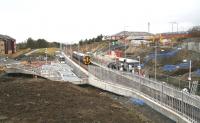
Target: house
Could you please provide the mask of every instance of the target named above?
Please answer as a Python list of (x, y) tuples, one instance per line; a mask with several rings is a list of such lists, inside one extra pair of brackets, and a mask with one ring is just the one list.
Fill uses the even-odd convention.
[(130, 32), (130, 35), (125, 39), (129, 41), (130, 41), (133, 46), (148, 45), (149, 45), (150, 41), (153, 37), (154, 35), (150, 33), (146, 32)]
[(155, 36), (153, 34), (146, 32), (141, 32), (127, 31), (124, 31), (120, 32), (111, 36), (113, 38), (117, 39), (117, 40), (121, 39), (126, 40), (130, 40), (128, 41), (135, 39), (140, 39), (144, 40), (152, 38), (152, 36)]
[(11, 36), (3, 35), (0, 34), (0, 52), (1, 56), (3, 54), (12, 54), (16, 52), (16, 40), (15, 39), (10, 37)]
[(126, 37), (128, 37), (130, 34), (131, 33), (127, 31), (123, 31), (121, 32), (120, 32), (110, 36), (112, 40), (120, 40), (124, 41)]

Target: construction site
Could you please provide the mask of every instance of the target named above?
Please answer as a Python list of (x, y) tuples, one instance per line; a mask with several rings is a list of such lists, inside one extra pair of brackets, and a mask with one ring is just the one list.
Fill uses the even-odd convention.
[(60, 44), (60, 48), (25, 49), (10, 55), (2, 56), (0, 61), (1, 69), (1, 90), (1, 98), (0, 102), (2, 106), (0, 110), (0, 120), (3, 122), (68, 122), (95, 122), (99, 123), (104, 122), (128, 122), (153, 122), (157, 123), (190, 122), (200, 122), (199, 114), (200, 110), (199, 96), (200, 92), (199, 85), (200, 76), (199, 71), (200, 66), (199, 61), (199, 53), (200, 47), (199, 38), (195, 38), (191, 37), (187, 34), (171, 34), (155, 35), (143, 32), (121, 32), (106, 38), (99, 42), (71, 44), (71, 45)]
[[(84, 44), (80, 45), (80, 49), (78, 49), (78, 45), (73, 45), (72, 48), (73, 50), (82, 52), (86, 53), (91, 51), (93, 55), (92, 59), (101, 64), (105, 64), (105, 66), (113, 67), (113, 69), (119, 69), (119, 66), (121, 58), (126, 58), (135, 60), (136, 64), (131, 70), (136, 74), (139, 74), (139, 70), (137, 67), (139, 63), (141, 67), (140, 72), (142, 75), (153, 79), (157, 79), (166, 83), (174, 86), (181, 89), (188, 88), (189, 86), (189, 82), (188, 77), (192, 78), (193, 84), (195, 88), (194, 93), (196, 94), (200, 94), (198, 87), (197, 89), (198, 83), (196, 82), (200, 80), (199, 67), (200, 69), (199, 58), (200, 54), (199, 53), (200, 48), (199, 45), (199, 38), (188, 38), (188, 35), (184, 34), (178, 34), (173, 36), (169, 34), (169, 35), (165, 34), (152, 38), (151, 34), (145, 37), (147, 39), (141, 39), (142, 36), (144, 37), (144, 35), (137, 36), (132, 36), (135, 34), (128, 33), (125, 39), (121, 38), (120, 40), (120, 35), (124, 36), (123, 35), (127, 33), (121, 32), (121, 33), (114, 35), (114, 39), (118, 37), (119, 40), (107, 40), (90, 44)], [(137, 40), (141, 41), (138, 44), (132, 43)], [(66, 49), (70, 54), (70, 45)], [(130, 37), (134, 37), (135, 40), (130, 40)], [(126, 71), (130, 71), (127, 65)], [(144, 44), (145, 41), (149, 43)], [(191, 60), (191, 66), (189, 65)]]
[(200, 123), (200, 12), (200, 0), (88, 0), (0, 0), (0, 14), (2, 18), (0, 20), (0, 123)]
[[(42, 78), (38, 76), (37, 78), (31, 74), (18, 73), (19, 71), (15, 73), (4, 73), (5, 68), (2, 67), (1, 71), (0, 82), (0, 100), (1, 107), (0, 110), (0, 121), (5, 123), (20, 122), (28, 123), (43, 122), (54, 123), (67, 122), (78, 123), (89, 122), (99, 123), (103, 122), (114, 123), (120, 122), (129, 123), (147, 123), (145, 122), (153, 123), (162, 122), (163, 119), (165, 119), (165, 123), (173, 123), (173, 121), (154, 110), (143, 102), (144, 101), (138, 102), (138, 98), (129, 98), (105, 91), (91, 86), (85, 85), (79, 85), (81, 86), (74, 85), (68, 82), (53, 81)], [(48, 64), (57, 60), (55, 54), (58, 49), (57, 48), (51, 49), (51, 47), (48, 51), (48, 60), (46, 63), (45, 54), (45, 49), (41, 49), (33, 51), (29, 51), (25, 54), (23, 53), (17, 57), (18, 61), (14, 61), (11, 59), (4, 59), (0, 62), (3, 67), (5, 63), (13, 64), (11, 63), (16, 62), (20, 62), (28, 68), (33, 68)], [(152, 120), (151, 114), (153, 113), (154, 115)], [(70, 81), (77, 81), (74, 78)], [(80, 75), (76, 73), (77, 76)], [(69, 75), (68, 78), (69, 81)]]

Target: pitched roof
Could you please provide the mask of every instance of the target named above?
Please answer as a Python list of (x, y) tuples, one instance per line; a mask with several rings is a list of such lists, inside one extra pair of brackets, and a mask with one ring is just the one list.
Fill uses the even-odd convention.
[(144, 32), (131, 32), (127, 31), (124, 31), (120, 32), (116, 34), (112, 35), (113, 36), (125, 36), (123, 35), (128, 36), (152, 36), (153, 34), (152, 33)]
[(0, 39), (9, 40), (15, 40), (15, 39), (9, 36), (0, 34)]

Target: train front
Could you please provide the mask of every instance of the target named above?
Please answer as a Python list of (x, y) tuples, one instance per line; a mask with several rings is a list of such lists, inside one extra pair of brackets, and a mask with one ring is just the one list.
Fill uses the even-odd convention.
[(86, 55), (85, 54), (83, 58), (83, 62), (86, 66), (87, 65), (91, 64), (90, 56)]

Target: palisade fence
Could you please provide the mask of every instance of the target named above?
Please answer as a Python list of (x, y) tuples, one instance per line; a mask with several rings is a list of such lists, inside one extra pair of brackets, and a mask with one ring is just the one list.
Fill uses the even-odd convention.
[(110, 69), (103, 68), (94, 66), (89, 66), (88, 69), (89, 73), (91, 73), (95, 76), (102, 81), (107, 82), (116, 83), (128, 88), (132, 88), (137, 90), (142, 94), (149, 98), (166, 107), (169, 108), (194, 123), (200, 123), (200, 99), (199, 99), (195, 96), (177, 89), (170, 86), (164, 83), (160, 83), (153, 80), (136, 75), (132, 74), (132, 76), (127, 76), (127, 75), (120, 72), (114, 71)]

